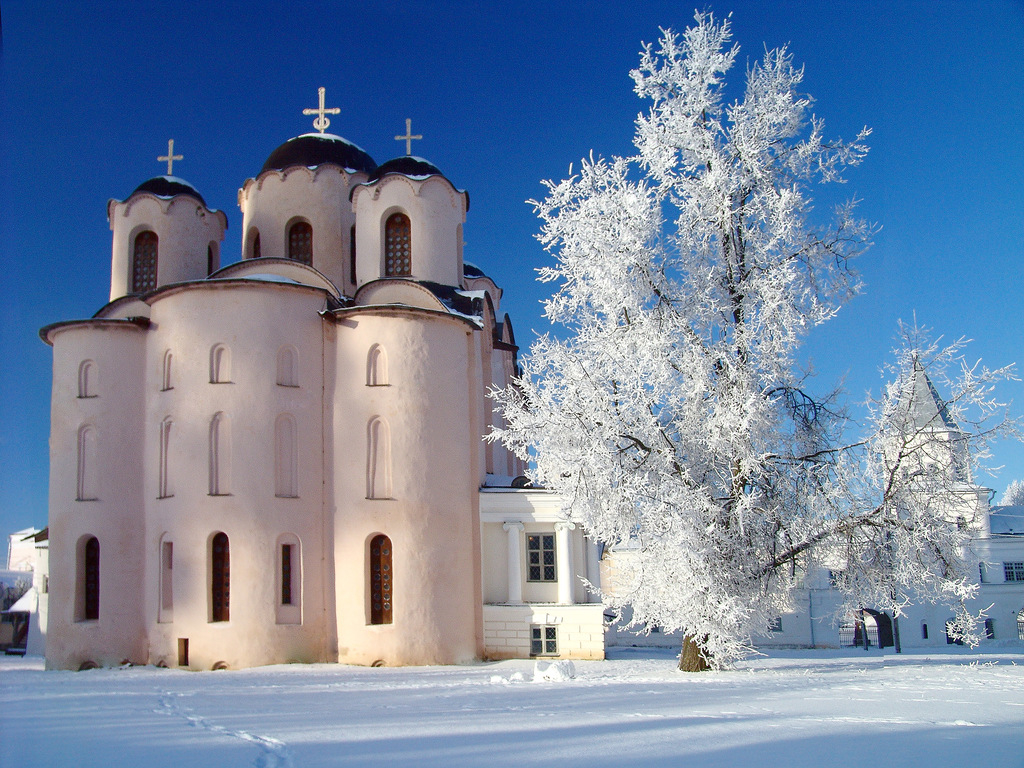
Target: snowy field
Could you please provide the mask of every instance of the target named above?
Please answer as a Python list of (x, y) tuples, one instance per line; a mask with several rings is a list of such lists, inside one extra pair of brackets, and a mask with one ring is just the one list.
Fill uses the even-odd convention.
[(44, 673), (41, 659), (0, 658), (0, 766), (132, 766), (159, 767), (415, 765), (420, 766), (785, 766), (792, 768), (843, 765), (1024, 767), (1024, 653), (973, 653), (960, 648), (926, 653), (782, 651), (746, 662), (734, 671), (689, 675), (676, 672), (670, 652), (614, 648), (611, 661), (575, 663), (575, 679), (534, 682), (534, 664), (524, 660), (460, 667), (373, 669), (335, 665), (279, 666), (237, 671), (196, 672), (143, 668)]

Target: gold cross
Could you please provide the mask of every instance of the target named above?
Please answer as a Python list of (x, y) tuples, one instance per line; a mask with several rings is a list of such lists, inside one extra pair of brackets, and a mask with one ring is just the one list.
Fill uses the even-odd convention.
[(322, 135), (330, 124), (330, 120), (326, 116), (326, 114), (340, 114), (340, 108), (325, 108), (325, 87), (318, 88), (319, 104), (319, 108), (307, 108), (303, 110), (303, 115), (319, 115), (313, 122), (313, 125)]
[(406, 143), (406, 154), (411, 156), (411, 140), (421, 140), (423, 135), (411, 135), (411, 119), (407, 118), (406, 121), (406, 130), (407, 132), (405, 136), (395, 136), (395, 141), (400, 141), (404, 140)]
[(173, 161), (183, 159), (183, 155), (174, 155), (174, 139), (168, 141), (168, 151), (166, 156), (158, 156), (157, 161), (162, 162), (167, 161), (167, 176), (173, 176)]

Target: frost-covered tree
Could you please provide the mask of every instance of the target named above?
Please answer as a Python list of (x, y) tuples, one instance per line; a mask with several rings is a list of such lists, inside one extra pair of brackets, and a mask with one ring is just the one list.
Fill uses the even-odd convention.
[(1024, 483), (1017, 478), (1009, 483), (1000, 500), (999, 504), (1003, 506), (1019, 506), (1024, 505)]
[[(532, 462), (533, 481), (562, 493), (568, 514), (594, 537), (611, 545), (630, 541), (635, 556), (622, 560), (610, 603), (632, 605), (634, 620), (684, 631), (682, 669), (724, 665), (745, 652), (750, 640), (790, 606), (790, 590), (820, 551), (854, 559), (878, 541), (871, 534), (900, 518), (894, 490), (879, 486), (881, 474), (900, 475), (864, 443), (859, 454), (877, 458), (869, 470), (835, 448), (844, 425), (830, 398), (810, 394), (793, 356), (807, 331), (832, 317), (859, 286), (848, 262), (867, 246), (872, 229), (854, 217), (852, 204), (841, 206), (828, 224), (811, 220), (810, 186), (837, 181), (866, 155), (866, 128), (852, 141), (826, 140), (822, 122), (811, 114), (811, 99), (799, 91), (803, 73), (784, 47), (748, 67), (743, 95), (727, 103), (724, 77), (737, 56), (728, 22), (702, 12), (682, 36), (665, 30), (657, 47), (646, 46), (633, 76), (636, 93), (654, 103), (636, 122), (635, 157), (585, 160), (576, 175), (548, 186), (547, 198), (535, 203), (542, 222), (541, 240), (556, 260), (540, 277), (559, 286), (546, 305), (546, 317), (564, 328), (564, 339), (545, 334), (534, 343), (517, 386), (496, 394), (509, 425), (492, 436)], [(848, 567), (847, 589), (865, 594), (879, 585)], [(877, 559), (892, 561), (904, 541), (885, 536)], [(890, 412), (881, 406), (877, 425), (885, 427)]]

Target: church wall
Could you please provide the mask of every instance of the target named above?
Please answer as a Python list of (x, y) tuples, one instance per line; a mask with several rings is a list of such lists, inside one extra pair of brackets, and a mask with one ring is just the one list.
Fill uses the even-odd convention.
[[(49, 587), (53, 600), (48, 619), (47, 666), (75, 669), (87, 661), (102, 665), (117, 665), (126, 659), (138, 664), (146, 662), (146, 635), (142, 608), (142, 543), (145, 531), (143, 484), (138, 458), (142, 453), (142, 431), (145, 332), (131, 323), (68, 327), (52, 333), (54, 368), (51, 408), (49, 544), (52, 552)], [(97, 619), (86, 619), (83, 610), (83, 559), (86, 540), (92, 536), (99, 542), (99, 610)], [(94, 430), (95, 440), (90, 442), (85, 470), (91, 477), (83, 489), (80, 482), (79, 437), (83, 424)], [(82, 395), (81, 365), (84, 360), (93, 361), (86, 392)]]
[(312, 225), (313, 266), (327, 277), (343, 292), (351, 292), (349, 269), (350, 247), (350, 228), (356, 222), (348, 198), (351, 184), (366, 179), (362, 173), (351, 176), (333, 164), (313, 169), (299, 167), (265, 173), (256, 180), (249, 180), (238, 195), (243, 214), (243, 258), (251, 258), (253, 254), (253, 229), (259, 231), (261, 257), (288, 258), (288, 229), (296, 221), (305, 221)]
[[(322, 398), (322, 322), (316, 312), (323, 305), (323, 292), (286, 285), (255, 283), (210, 284), (158, 298), (153, 307), (149, 368), (153, 375), (147, 412), (147, 464), (154, 469), (159, 463), (160, 423), (172, 417), (168, 496), (160, 499), (159, 472), (147, 472), (147, 501), (150, 512), (145, 549), (147, 559), (146, 602), (152, 637), (151, 662), (177, 666), (179, 637), (189, 639), (189, 667), (210, 669), (217, 661), (232, 667), (324, 659), (325, 635), (321, 540), (324, 501), (321, 420)], [(299, 545), (302, 564), (293, 578), (301, 588), (301, 624), (278, 624), (279, 582), (279, 536), (293, 533)], [(229, 620), (214, 622), (211, 610), (211, 538), (220, 531), (228, 535), (230, 559)], [(295, 497), (279, 497), (275, 423), (283, 413), (291, 417), (295, 432)], [(229, 427), (229, 464), (218, 494), (211, 493), (210, 427), (214, 414), (223, 414)], [(165, 541), (173, 543), (173, 610), (161, 612), (161, 546)], [(296, 386), (278, 386), (277, 354), (285, 344), (297, 353)], [(224, 383), (211, 383), (211, 349), (221, 344), (230, 352), (230, 371), (223, 371)], [(162, 391), (159, 385), (164, 356), (168, 348), (174, 352), (173, 389)]]
[[(476, 497), (478, 471), (476, 423), (470, 411), (479, 388), (470, 384), (476, 361), (472, 360), (473, 331), (461, 320), (397, 308), (344, 314), (338, 322), (337, 377), (334, 416), (334, 467), (336, 483), (335, 555), (339, 661), (366, 665), (379, 660), (388, 665), (466, 662), (479, 657), (483, 649), (478, 613), (481, 599)], [(394, 547), (394, 623), (372, 625), (369, 607), (369, 543), (376, 534), (388, 535)], [(375, 417), (386, 420), (390, 436), (391, 480), (387, 498), (367, 498), (368, 426)], [(367, 387), (367, 354), (376, 343), (386, 351), (388, 384)]]
[(113, 234), (113, 244), (110, 299), (114, 300), (131, 292), (132, 261), (135, 236), (145, 230), (151, 230), (158, 235), (157, 261), (157, 285), (206, 278), (208, 265), (207, 248), (213, 242), (218, 253), (226, 225), (223, 213), (211, 211), (189, 195), (181, 195), (169, 200), (142, 193), (122, 202), (112, 201), (110, 224)]
[(411, 218), (412, 278), (453, 286), (462, 285), (461, 225), (465, 220), (464, 197), (455, 191), (446, 180), (436, 177), (420, 181), (401, 176), (386, 176), (370, 187), (358, 187), (353, 197), (353, 208), (356, 212), (357, 232), (357, 280), (360, 285), (385, 276), (384, 259), (385, 220), (393, 213), (402, 212)]

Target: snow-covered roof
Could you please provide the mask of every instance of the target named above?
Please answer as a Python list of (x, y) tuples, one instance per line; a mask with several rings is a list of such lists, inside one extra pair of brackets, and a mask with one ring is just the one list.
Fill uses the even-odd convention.
[(949, 415), (945, 404), (936, 391), (923, 366), (915, 359), (901, 397), (899, 406), (906, 420), (904, 426), (910, 433), (930, 429), (942, 429), (959, 430), (958, 426)]
[(1024, 506), (993, 506), (989, 514), (990, 530), (993, 535), (1013, 535), (1024, 536)]
[(19, 612), (36, 613), (38, 602), (38, 595), (35, 587), (30, 587), (16, 602), (7, 609), (4, 613), (12, 613)]
[(326, 163), (332, 163), (352, 172), (372, 173), (378, 166), (368, 153), (360, 147), (344, 138), (333, 134), (308, 133), (290, 139), (275, 149), (270, 155), (261, 169), (261, 173), (271, 170), (283, 170), (292, 166), (317, 167)]

